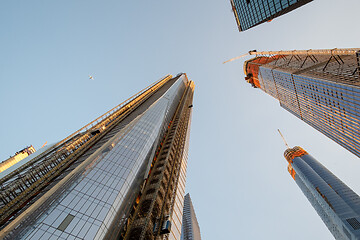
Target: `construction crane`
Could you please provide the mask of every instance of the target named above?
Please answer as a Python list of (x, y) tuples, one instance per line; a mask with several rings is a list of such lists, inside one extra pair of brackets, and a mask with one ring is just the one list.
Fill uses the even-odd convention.
[(45, 147), (46, 143), (47, 145), (47, 140), (42, 146), (41, 148)]
[(329, 49), (311, 50), (313, 49), (305, 50), (298, 50), (278, 51), (263, 51), (257, 52), (256, 50), (252, 50), (247, 53), (234, 58), (228, 60), (222, 63), (224, 64), (238, 59), (249, 55), (332, 55), (352, 55), (358, 53), (360, 50), (360, 48), (351, 48), (339, 49), (335, 48), (333, 49)]
[(223, 63), (223, 64), (236, 60), (249, 55), (255, 55), (252, 53), (256, 52), (256, 50), (252, 50), (247, 53), (236, 57), (235, 57), (224, 62)]
[(241, 55), (228, 60), (222, 63), (224, 64), (228, 62), (230, 62), (241, 58), (249, 55), (249, 53), (248, 53)]

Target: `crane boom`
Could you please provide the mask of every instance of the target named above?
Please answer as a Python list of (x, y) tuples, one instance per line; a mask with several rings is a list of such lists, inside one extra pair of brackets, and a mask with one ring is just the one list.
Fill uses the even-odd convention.
[(284, 142), (287, 148), (289, 149), (289, 147), (284, 137), (279, 129), (278, 130), (278, 131)]
[(238, 59), (246, 56), (250, 54), (248, 53), (241, 55), (228, 60), (222, 63), (224, 64), (228, 62), (230, 62)]
[(352, 55), (358, 53), (356, 52), (360, 52), (360, 48), (345, 48), (341, 49), (336, 48), (332, 49), (327, 49), (311, 50), (313, 49), (305, 50), (290, 50), (270, 51), (263, 51), (257, 52), (256, 50), (252, 50), (247, 53), (223, 62), (223, 64), (233, 61), (246, 56), (249, 55)]

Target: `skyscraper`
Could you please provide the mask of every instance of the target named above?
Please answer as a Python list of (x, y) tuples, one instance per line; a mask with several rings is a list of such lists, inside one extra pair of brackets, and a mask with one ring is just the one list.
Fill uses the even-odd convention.
[(30, 155), (36, 151), (34, 147), (32, 145), (27, 147), (15, 153), (14, 156), (12, 156), (0, 163), (0, 172), (2, 172), (4, 171), (15, 164), (19, 162)]
[(284, 155), (289, 164), (287, 169), (299, 187), (307, 198), (330, 231), (336, 239), (353, 240), (360, 239), (360, 197), (339, 179), (303, 149), (300, 147), (288, 148), (284, 153)]
[(270, 95), (279, 100), (281, 106), (316, 129), (356, 155), (360, 158), (360, 54), (359, 49), (335, 49), (331, 50), (322, 50), (263, 52), (251, 51), (250, 55), (256, 55), (256, 57), (244, 62), (245, 79), (255, 88), (259, 88)]
[(182, 228), (182, 232), (181, 239), (184, 240), (201, 240), (201, 236), (200, 229), (196, 216), (195, 211), (189, 193), (185, 195), (184, 205), (183, 216), (182, 223), (183, 221)]
[(9, 239), (46, 239), (55, 238), (76, 239), (152, 239), (156, 238), (180, 239), (181, 221), (176, 217), (182, 215), (182, 209), (187, 161), (187, 156), (194, 85), (185, 74), (179, 74), (175, 77), (168, 75), (141, 91), (50, 148), (0, 180), (2, 189), (0, 194), (1, 204), (0, 214), (1, 224), (0, 238)]
[(313, 0), (250, 0), (230, 0), (236, 21), (239, 31), (244, 31), (265, 22), (270, 21), (275, 18), (285, 14), (312, 1)]

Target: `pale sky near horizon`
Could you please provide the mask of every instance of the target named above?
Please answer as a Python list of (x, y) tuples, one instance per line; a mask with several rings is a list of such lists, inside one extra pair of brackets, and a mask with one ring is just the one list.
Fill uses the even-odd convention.
[[(127, 98), (168, 73), (175, 75), (183, 71), (196, 83), (190, 142), (186, 191), (190, 193), (200, 227), (203, 239), (257, 239), (292, 240), (315, 239), (322, 240), (333, 239), (331, 234), (287, 171), (287, 163), (283, 156), (285, 146), (276, 130), (281, 129), (290, 146), (300, 145), (356, 192), (360, 194), (360, 159), (280, 107), (278, 101), (246, 83), (244, 79), (243, 59), (222, 65), (224, 61), (253, 49), (264, 50), (311, 49), (359, 47), (360, 32), (356, 30), (360, 0), (316, 0), (288, 14), (244, 32), (238, 32), (229, 0), (218, 1), (192, 0), (174, 1), (165, 0), (149, 1), (115, 1), (75, 0), (55, 1), (35, 0), (31, 1), (3, 1), (0, 5), (0, 82), (0, 106), (1, 114), (0, 157), (1, 161), (27, 145), (33, 144), (37, 150), (46, 142), (51, 143), (59, 141)], [(95, 79), (90, 81), (87, 75), (92, 75)]]

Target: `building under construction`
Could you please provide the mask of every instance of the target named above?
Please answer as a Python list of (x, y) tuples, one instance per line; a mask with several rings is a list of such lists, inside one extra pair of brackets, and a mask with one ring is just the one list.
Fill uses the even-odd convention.
[(283, 154), (288, 162), (288, 171), (304, 194), (317, 212), (329, 230), (333, 235), (335, 239), (342, 240), (353, 240), (360, 239), (360, 197), (325, 167), (303, 149), (300, 147), (296, 147), (292, 148), (288, 148)]
[(175, 77), (168, 75), (128, 99), (45, 151), (0, 180), (0, 209), (1, 239), (48, 239), (52, 238), (101, 239), (180, 239), (182, 214), (185, 188), (188, 147), (194, 85), (182, 72)]
[(280, 101), (280, 106), (284, 108), (356, 155), (360, 158), (360, 49), (326, 49), (324, 50), (316, 50), (272, 51), (262, 52), (250, 51), (249, 54), (256, 57), (244, 62), (245, 79), (255, 88), (259, 88)]

